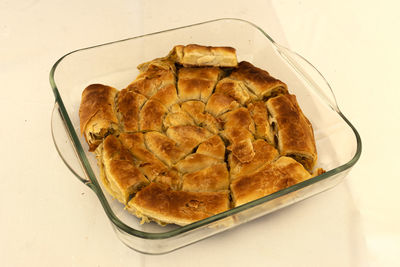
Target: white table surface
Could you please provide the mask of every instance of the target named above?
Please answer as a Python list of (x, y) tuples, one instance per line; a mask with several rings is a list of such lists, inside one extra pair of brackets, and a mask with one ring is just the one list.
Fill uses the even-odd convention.
[[(0, 180), (0, 266), (400, 266), (400, 217), (399, 198), (400, 175), (398, 171), (400, 143), (399, 70), (400, 55), (398, 1), (321, 1), (313, 0), (291, 1), (112, 1), (63, 1), (37, 0), (17, 1), (0, 0), (0, 82), (2, 95), (0, 99), (0, 150), (1, 173)], [(56, 152), (50, 133), (50, 117), (54, 99), (48, 80), (49, 69), (58, 58), (71, 50), (211, 19), (220, 17), (238, 17), (254, 22), (271, 35), (274, 39), (306, 57), (323, 73), (333, 88), (342, 111), (361, 133), (363, 148), (361, 159), (343, 182), (332, 190), (234, 229), (168, 254), (159, 256), (143, 255), (129, 249), (118, 240), (95, 195), (72, 175)]]

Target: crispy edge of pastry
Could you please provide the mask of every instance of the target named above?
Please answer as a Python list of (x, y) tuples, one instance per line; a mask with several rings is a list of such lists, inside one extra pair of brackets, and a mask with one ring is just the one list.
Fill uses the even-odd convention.
[(157, 183), (151, 183), (136, 194), (134, 198), (127, 204), (127, 209), (138, 217), (142, 219), (141, 223), (154, 221), (161, 225), (172, 223), (183, 226), (206, 218), (225, 211), (230, 208), (229, 195), (228, 191), (212, 192), (189, 192), (172, 190), (168, 186)]
[(274, 162), (267, 164), (256, 172), (248, 175), (243, 175), (232, 181), (230, 186), (233, 204), (236, 207), (249, 202), (268, 195), (308, 179), (312, 177), (310, 173), (299, 163), (293, 159), (288, 157), (281, 157)]
[(184, 66), (204, 66), (227, 67), (237, 67), (237, 61), (236, 50), (231, 47), (218, 47), (206, 46), (195, 44), (190, 44), (185, 46), (181, 45), (176, 45), (170, 53), (170, 57), (178, 63)]
[(288, 92), (286, 84), (279, 80), (273, 77), (266, 71), (260, 68), (256, 67), (250, 63), (246, 61), (239, 62), (239, 67), (231, 73), (230, 78), (238, 80), (243, 81), (250, 92), (254, 93), (256, 95), (260, 98), (267, 99), (281, 94), (285, 94)]
[(272, 98), (267, 101), (267, 107), (270, 114), (271, 126), (275, 135), (277, 138), (277, 146), (281, 155), (292, 157), (301, 163), (309, 171), (311, 171), (315, 165), (317, 160), (317, 154), (316, 147), (312, 125), (303, 113), (298, 104), (295, 95), (291, 95), (282, 95)]
[(123, 146), (118, 138), (112, 135), (108, 135), (101, 145), (96, 150), (96, 155), (98, 160), (98, 164), (100, 168), (100, 176), (103, 184), (109, 193), (123, 204), (127, 203), (131, 195), (137, 193), (140, 189), (150, 183), (135, 165), (133, 157), (127, 149)]
[(119, 131), (118, 120), (115, 110), (115, 100), (118, 90), (112, 87), (100, 84), (92, 84), (83, 89), (79, 112), (81, 134), (83, 134), (89, 146), (89, 151), (94, 151), (98, 145), (102, 142), (103, 138), (109, 134), (117, 133)]

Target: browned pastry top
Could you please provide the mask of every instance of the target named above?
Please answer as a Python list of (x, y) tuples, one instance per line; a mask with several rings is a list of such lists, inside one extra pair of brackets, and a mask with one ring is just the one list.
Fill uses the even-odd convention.
[(161, 224), (172, 223), (183, 225), (205, 218), (272, 193), (309, 178), (316, 160), (315, 142), (311, 125), (301, 110), (294, 95), (289, 94), (286, 84), (273, 77), (269, 73), (246, 62), (237, 63), (235, 49), (227, 47), (208, 47), (196, 45), (175, 47), (167, 57), (156, 59), (139, 65), (140, 75), (122, 91), (103, 85), (90, 85), (83, 93), (80, 114), (82, 132), (87, 136), (97, 136), (95, 142), (89, 143), (91, 149), (98, 146), (96, 151), (102, 181), (109, 193), (126, 205), (127, 209), (145, 222), (152, 220)]

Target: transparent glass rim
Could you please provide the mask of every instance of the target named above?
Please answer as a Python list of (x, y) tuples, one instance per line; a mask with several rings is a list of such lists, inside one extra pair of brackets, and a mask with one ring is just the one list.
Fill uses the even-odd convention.
[[(167, 239), (207, 225), (264, 203), (306, 187), (326, 179), (334, 175), (342, 172), (352, 167), (360, 158), (362, 147), (361, 139), (359, 133), (346, 117), (338, 110), (337, 112), (352, 130), (356, 138), (357, 146), (356, 152), (351, 160), (344, 164), (315, 177), (261, 198), (250, 202), (188, 225), (177, 228), (167, 232), (159, 233), (150, 233), (138, 230), (131, 227), (122, 222), (113, 212), (101, 188), (90, 165), (83, 148), (75, 131), (57, 87), (54, 77), (55, 72), (59, 63), (66, 57), (71, 54), (81, 51), (112, 44), (140, 38), (191, 27), (206, 24), (222, 21), (237, 21), (249, 24), (259, 30), (265, 37), (271, 41), (274, 46), (279, 46), (266, 32), (255, 24), (245, 20), (236, 18), (221, 18), (203, 22), (166, 30), (128, 38), (75, 50), (68, 53), (61, 57), (53, 66), (50, 71), (49, 80), (57, 103), (73, 143), (76, 149), (77, 155), (82, 164), (85, 174), (89, 180), (85, 184), (91, 188), (95, 192), (101, 203), (106, 214), (112, 223), (121, 230), (133, 236), (145, 239)], [(81, 179), (74, 171), (73, 173), (80, 179)]]

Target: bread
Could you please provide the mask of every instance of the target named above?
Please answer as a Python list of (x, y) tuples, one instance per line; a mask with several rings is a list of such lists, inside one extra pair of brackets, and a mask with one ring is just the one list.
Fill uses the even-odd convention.
[(145, 222), (154, 221), (162, 225), (172, 223), (180, 225), (186, 225), (275, 192), (323, 173), (323, 169), (314, 169), (317, 157), (312, 126), (301, 110), (294, 95), (289, 94), (286, 84), (273, 77), (269, 73), (246, 62), (237, 63), (235, 49), (227, 47), (210, 47), (195, 45), (177, 46), (165, 57), (146, 62), (138, 66), (140, 73), (133, 82), (120, 91), (106, 85), (90, 85), (83, 93), (80, 111), (81, 129), (87, 139), (90, 150), (96, 149), (102, 182), (109, 193), (126, 206), (127, 210), (140, 218)]

